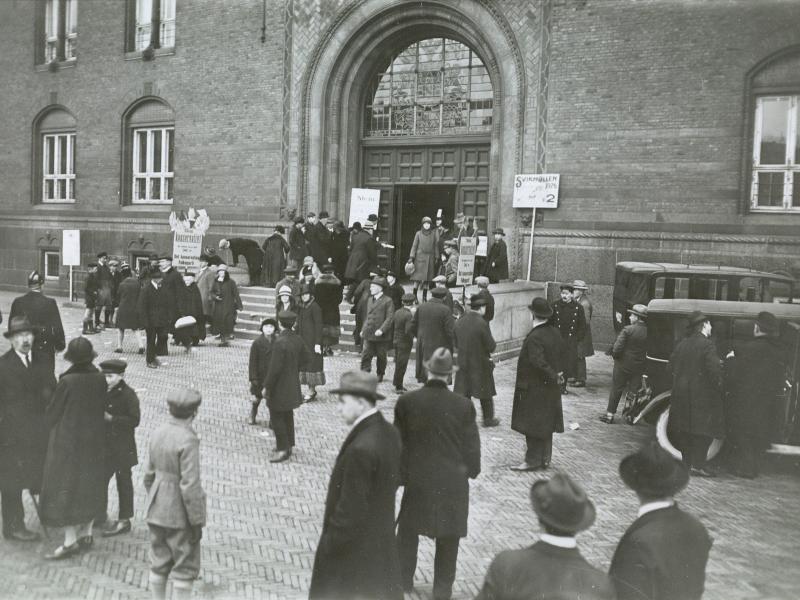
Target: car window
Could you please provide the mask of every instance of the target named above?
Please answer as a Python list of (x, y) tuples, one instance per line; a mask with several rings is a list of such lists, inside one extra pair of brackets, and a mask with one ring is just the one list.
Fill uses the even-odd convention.
[(743, 277), (739, 279), (738, 300), (748, 302), (760, 302), (762, 294), (762, 286), (763, 282), (760, 278), (752, 277)]
[(695, 299), (722, 300), (727, 300), (728, 296), (728, 280), (716, 277), (706, 278), (701, 278), (697, 277), (692, 279), (692, 283), (690, 293), (690, 298)]
[(625, 300), (630, 305), (638, 303), (646, 304), (649, 302), (648, 291), (648, 274), (643, 274), (633, 273), (626, 271), (618, 270), (615, 277), (614, 297)]
[(768, 280), (763, 280), (764, 292), (764, 302), (787, 303), (792, 300), (792, 285), (788, 282), (780, 280)]
[(661, 276), (655, 278), (654, 291), (654, 298), (661, 299), (689, 299), (689, 277)]

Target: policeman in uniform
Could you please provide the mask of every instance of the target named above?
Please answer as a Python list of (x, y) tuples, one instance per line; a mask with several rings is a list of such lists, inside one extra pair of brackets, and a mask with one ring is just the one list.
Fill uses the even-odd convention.
[(29, 274), (27, 282), (29, 290), (26, 294), (15, 299), (12, 304), (9, 321), (15, 317), (26, 316), (35, 329), (35, 339), (33, 349), (36, 353), (46, 359), (52, 373), (55, 369), (55, 353), (65, 350), (65, 339), (63, 327), (58, 307), (55, 300), (44, 295), (42, 289), (44, 278), (38, 271), (34, 270)]
[[(578, 348), (586, 333), (587, 324), (583, 307), (574, 298), (574, 284), (562, 284), (560, 288), (560, 299), (553, 303), (553, 312), (552, 323), (561, 334), (562, 339), (566, 345), (566, 362), (563, 367), (566, 380), (575, 380), (577, 373), (578, 357)], [(562, 395), (568, 393), (566, 389), (566, 381), (563, 381), (561, 388)]]

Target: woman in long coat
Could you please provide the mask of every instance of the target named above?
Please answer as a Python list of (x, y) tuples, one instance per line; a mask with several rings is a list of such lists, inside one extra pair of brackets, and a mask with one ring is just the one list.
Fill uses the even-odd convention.
[(431, 219), (427, 216), (422, 219), (422, 228), (416, 232), (410, 253), (408, 261), (414, 265), (414, 270), (410, 277), (414, 283), (413, 293), (419, 303), (417, 295), (421, 286), (423, 290), (423, 301), (427, 300), (427, 294), (429, 283), (436, 275), (436, 270), (439, 242), (438, 232), (431, 228)]
[(309, 287), (305, 284), (301, 290), (301, 302), (297, 312), (297, 332), (305, 343), (308, 359), (304, 368), (300, 373), (300, 383), (308, 386), (310, 393), (303, 398), (307, 402), (316, 399), (316, 386), (325, 384), (324, 359), (322, 352), (322, 335), (323, 329), (322, 310), (315, 300)]
[(141, 284), (133, 275), (129, 267), (125, 266), (121, 271), (122, 279), (117, 290), (118, 304), (116, 315), (116, 326), (118, 330), (118, 343), (115, 352), (122, 353), (125, 330), (131, 330), (138, 341), (138, 354), (144, 354), (144, 341), (140, 333), (141, 325), (138, 312), (138, 302)]
[(212, 288), (213, 310), (213, 333), (219, 334), (220, 346), (227, 346), (229, 337), (233, 334), (237, 311), (243, 310), (242, 304), (236, 283), (231, 279), (225, 264), (218, 267), (217, 277)]
[(322, 274), (316, 279), (314, 293), (315, 299), (322, 311), (322, 322), (323, 326), (322, 339), (323, 355), (333, 356), (332, 346), (339, 342), (340, 334), (340, 307), (343, 297), (343, 285), (334, 273), (334, 266), (329, 264), (322, 267)]
[(262, 247), (264, 252), (264, 257), (262, 273), (263, 280), (265, 287), (274, 288), (277, 282), (283, 278), (284, 274), (284, 270), (287, 264), (287, 255), (289, 251), (289, 245), (284, 237), (285, 229), (282, 225), (277, 225), (275, 230), (264, 242)]
[(107, 387), (105, 376), (91, 363), (96, 356), (88, 339), (80, 337), (70, 341), (64, 356), (72, 365), (60, 378), (51, 401), (47, 408), (46, 419), (49, 430), (49, 440), (44, 472), (40, 506), (42, 522), (45, 526), (65, 528), (65, 541), (47, 558), (62, 559), (89, 548), (93, 543), (92, 530), (93, 520), (106, 510), (107, 482), (105, 475), (105, 414)]

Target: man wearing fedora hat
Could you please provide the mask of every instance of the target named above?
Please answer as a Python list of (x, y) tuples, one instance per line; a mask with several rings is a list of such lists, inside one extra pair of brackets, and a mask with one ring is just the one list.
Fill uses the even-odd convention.
[(488, 255), (485, 261), (483, 275), (487, 276), (492, 284), (509, 278), (507, 247), (505, 240), (505, 234), (503, 228), (495, 228), (493, 232), (494, 241), (488, 251)]
[(65, 350), (65, 339), (63, 327), (57, 303), (54, 299), (46, 297), (42, 290), (44, 278), (39, 271), (32, 271), (28, 276), (27, 282), (29, 292), (13, 300), (9, 316), (9, 321), (15, 317), (26, 316), (36, 332), (34, 347), (43, 358), (47, 358), (53, 372), (55, 368), (55, 353)]
[(378, 261), (378, 245), (372, 235), (372, 226), (368, 220), (360, 230), (354, 231), (351, 236), (350, 243), (348, 260), (345, 270), (345, 281), (349, 284), (355, 284), (363, 280), (368, 276), (370, 271), (374, 271), (377, 267)]
[(449, 390), (446, 385), (455, 368), (450, 350), (438, 347), (424, 364), (429, 377), (423, 388), (400, 396), (395, 407), (395, 425), (400, 432), (403, 444), (402, 465), (402, 483), (404, 490), (398, 523), (398, 539), (403, 589), (408, 592), (412, 590), (420, 534), (436, 540), (436, 550), (434, 562), (433, 597), (438, 600), (451, 598), (460, 538), (466, 536), (469, 507), (469, 480), (477, 477), (480, 472), (480, 443), (474, 406), (466, 398)]
[(329, 481), (322, 532), (315, 557), (309, 594), (309, 598), (329, 599), (372, 598), (401, 600), (400, 569), (395, 535), (395, 497), (400, 478), (401, 443), (398, 431), (386, 421), (375, 404), (384, 397), (377, 392), (378, 381), (375, 375), (358, 370), (342, 374), (339, 387), (331, 391), (339, 396), (338, 410), (342, 418), (351, 429), (340, 449)]
[(2, 517), (2, 533), (4, 538), (20, 541), (33, 541), (39, 537), (26, 529), (22, 495), (24, 488), (36, 494), (40, 488), (48, 441), (48, 431), (45, 418), (46, 406), (56, 385), (55, 376), (48, 357), (35, 347), (34, 326), (25, 315), (10, 318), (8, 330), (3, 334), (11, 342), (11, 349), (0, 357), (0, 446), (0, 507)]
[(392, 300), (383, 293), (388, 284), (385, 278), (377, 277), (370, 282), (369, 290), (370, 296), (366, 304), (364, 320), (361, 335), (363, 346), (361, 361), (361, 369), (370, 373), (373, 356), (377, 358), (377, 374), (379, 383), (383, 381), (387, 364), (387, 355), (388, 347), (392, 340), (392, 328), (394, 312), (394, 306)]
[(618, 335), (610, 351), (614, 361), (611, 386), (606, 413), (599, 417), (600, 421), (609, 424), (613, 423), (614, 418), (622, 393), (635, 393), (639, 385), (646, 366), (647, 340), (647, 307), (641, 304), (637, 304), (628, 310), (630, 322)]
[(451, 309), (444, 304), (446, 289), (437, 287), (432, 292), (432, 299), (422, 303), (417, 309), (412, 318), (411, 330), (417, 339), (416, 375), (418, 383), (425, 383), (427, 379), (424, 370), (424, 362), (428, 360), (436, 348), (445, 348), (452, 352), (454, 345), (454, 327), (455, 323)]
[(595, 508), (583, 489), (566, 474), (557, 473), (551, 478), (534, 481), (530, 491), (531, 503), (543, 531), (538, 542), (527, 548), (503, 551), (494, 558), (487, 572), (482, 589), (476, 600), (506, 600), (544, 598), (574, 598), (584, 600), (611, 600), (615, 598), (614, 587), (606, 574), (591, 565), (578, 550), (576, 534), (590, 528), (596, 517)]
[(593, 306), (589, 298), (588, 285), (582, 280), (575, 279), (572, 284), (574, 291), (574, 301), (580, 305), (583, 309), (586, 323), (585, 334), (578, 344), (577, 349), (577, 355), (575, 375), (573, 382), (567, 382), (576, 387), (585, 387), (587, 375), (586, 362), (586, 358), (594, 355), (593, 342), (591, 327), (591, 321), (593, 314)]
[(170, 326), (173, 322), (171, 318), (173, 309), (167, 292), (163, 286), (163, 280), (161, 272), (157, 270), (150, 273), (139, 294), (137, 299), (139, 323), (145, 331), (146, 337), (146, 365), (150, 368), (156, 368), (160, 365), (157, 356), (168, 355), (167, 338), (167, 333)]
[(553, 432), (564, 432), (561, 396), (561, 390), (564, 378), (563, 373), (566, 352), (564, 343), (559, 332), (551, 323), (553, 311), (545, 298), (534, 298), (528, 308), (531, 312), (533, 327), (524, 340), (518, 359), (512, 414), (511, 428), (526, 436), (526, 459), (519, 465), (510, 468), (516, 471), (531, 471), (548, 469), (551, 460)]
[(759, 470), (759, 456), (770, 444), (777, 397), (783, 389), (785, 369), (785, 353), (779, 340), (780, 323), (771, 312), (760, 312), (753, 326), (753, 339), (738, 343), (729, 354), (725, 372), (729, 375), (725, 386), (730, 392), (726, 398), (726, 419), (728, 460), (731, 471), (736, 475), (748, 478), (757, 477)]
[(725, 433), (722, 392), (722, 367), (714, 342), (710, 339), (712, 327), (709, 317), (699, 311), (693, 311), (688, 318), (689, 335), (678, 343), (670, 358), (673, 380), (668, 431), (682, 454), (683, 461), (690, 469), (693, 476), (713, 477), (716, 473), (707, 466), (707, 453), (713, 438), (723, 438)]
[(484, 427), (493, 427), (499, 425), (499, 420), (495, 418), (493, 398), (496, 393), (494, 379), (494, 365), (491, 356), (496, 347), (489, 325), (483, 318), (486, 308), (486, 300), (478, 294), (470, 296), (469, 309), (456, 323), (454, 330), (457, 353), (458, 370), (455, 377), (454, 391), (470, 399), (475, 396), (480, 402)]
[(678, 507), (673, 497), (688, 484), (689, 474), (686, 466), (674, 458), (654, 441), (622, 460), (618, 471), (624, 483), (637, 494), (640, 504), (638, 517), (624, 534), (615, 551), (609, 572), (620, 600), (667, 600), (671, 599), (698, 600), (703, 595), (706, 568), (712, 541), (706, 529), (701, 522)]
[(567, 359), (564, 368), (566, 380), (562, 388), (562, 394), (567, 393), (566, 386), (567, 382), (574, 386), (577, 382), (579, 354), (579, 347), (586, 334), (587, 328), (586, 317), (582, 306), (574, 299), (574, 287), (572, 283), (560, 284), (560, 298), (553, 303), (553, 324), (560, 333), (565, 344), (567, 353)]

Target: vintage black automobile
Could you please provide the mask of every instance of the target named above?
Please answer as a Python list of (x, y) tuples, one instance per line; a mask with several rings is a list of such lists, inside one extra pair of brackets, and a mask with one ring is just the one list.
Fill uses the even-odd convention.
[[(648, 348), (646, 373), (637, 399), (628, 409), (629, 422), (637, 423), (643, 420), (656, 426), (656, 435), (660, 444), (679, 459), (680, 453), (670, 441), (667, 432), (672, 381), (668, 361), (676, 344), (687, 335), (688, 314), (698, 309), (710, 317), (712, 325), (712, 336), (719, 356), (722, 361), (738, 342), (751, 339), (756, 318), (761, 311), (768, 311), (774, 314), (780, 322), (780, 340), (785, 352), (785, 385), (775, 404), (776, 413), (770, 417), (773, 424), (771, 452), (786, 454), (800, 454), (800, 414), (798, 404), (800, 400), (800, 304), (698, 300), (673, 299), (669, 300), (651, 300), (648, 305)], [(717, 454), (723, 445), (723, 440), (715, 440), (709, 450), (709, 458)]]
[(792, 302), (794, 293), (794, 279), (787, 274), (762, 272), (737, 267), (636, 262), (620, 262), (616, 266), (613, 296), (613, 324), (617, 332), (625, 325), (624, 317), (634, 304), (645, 304), (654, 299), (687, 299), (727, 301), (771, 302)]

